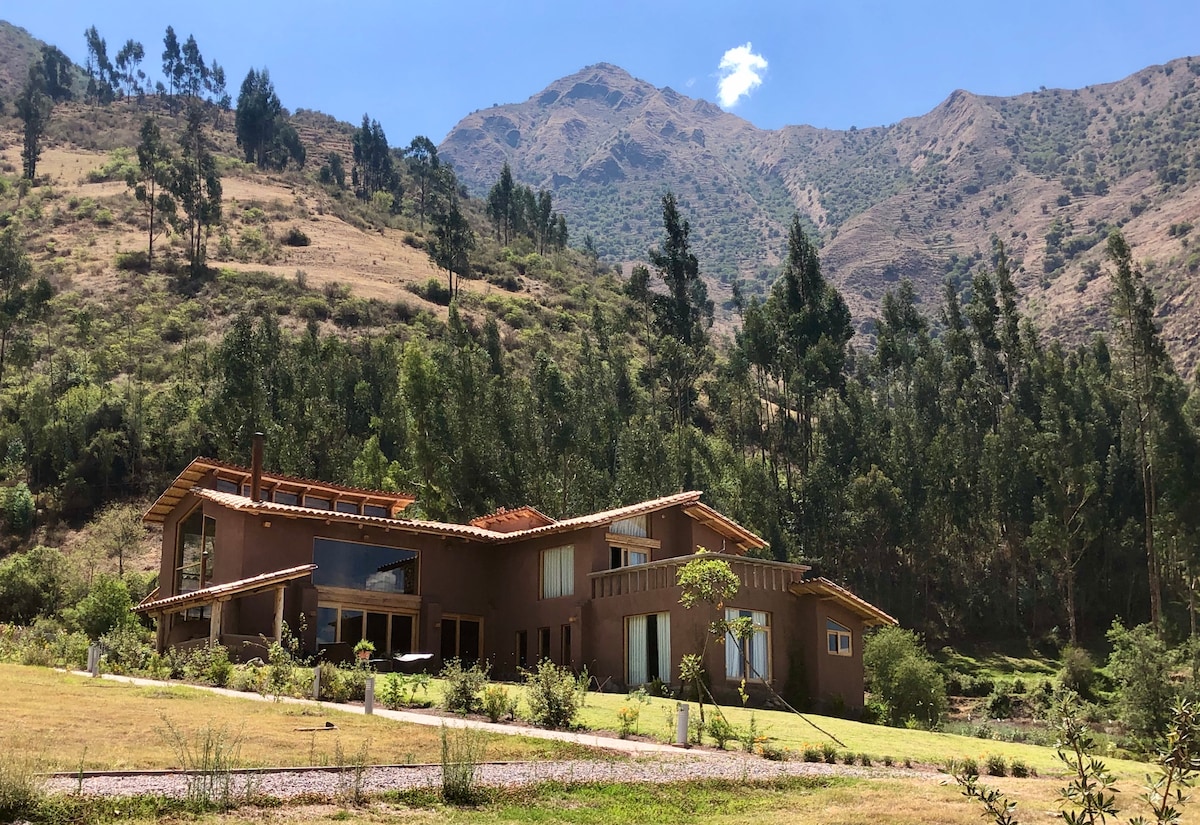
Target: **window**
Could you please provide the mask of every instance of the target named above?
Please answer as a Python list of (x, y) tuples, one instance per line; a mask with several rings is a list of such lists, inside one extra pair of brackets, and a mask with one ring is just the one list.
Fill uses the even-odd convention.
[(846, 627), (830, 619), (827, 619), (827, 650), (830, 655), (848, 656), (852, 655), (851, 631)]
[(303, 501), (303, 506), (309, 508), (327, 510), (333, 510), (332, 500), (324, 497), (305, 495)]
[(362, 510), (363, 515), (388, 518), (390, 514), (388, 507), (378, 505), (364, 504)]
[(628, 686), (638, 686), (657, 679), (666, 682), (670, 682), (670, 617), (667, 612), (644, 615), (630, 616), (626, 618), (627, 680)]
[(222, 492), (238, 494), (240, 491), (239, 485), (235, 482), (225, 479), (217, 478), (215, 484), (215, 489)]
[(648, 563), (649, 559), (648, 553), (643, 550), (636, 550), (615, 546), (610, 547), (610, 568), (613, 569)]
[(728, 623), (740, 619), (750, 619), (753, 627), (753, 632), (751, 636), (738, 640), (731, 631), (725, 635), (726, 678), (731, 680), (766, 681), (770, 679), (770, 622), (768, 613), (734, 608), (726, 608), (725, 618)]
[(574, 549), (573, 545), (563, 547), (543, 550), (541, 555), (542, 559), (542, 567), (541, 598), (555, 598), (574, 594)]
[(609, 532), (616, 534), (642, 538), (648, 538), (647, 517), (644, 515), (635, 517), (619, 520), (612, 523), (609, 528)]
[(561, 665), (568, 667), (572, 666), (571, 627), (568, 623), (561, 626)]
[(516, 633), (516, 659), (518, 668), (525, 668), (529, 665), (528, 658), (528, 635), (527, 631), (523, 630)]
[(356, 502), (338, 501), (336, 504), (336, 511), (342, 513), (359, 514), (359, 506)]
[(460, 660), (465, 667), (479, 661), (481, 654), (482, 630), (482, 619), (475, 617), (469, 617), (450, 615), (443, 615), (441, 623), (441, 656), (443, 661), (456, 658)]
[(287, 505), (298, 505), (298, 498), (297, 494), (283, 491), (276, 489), (273, 494), (273, 499), (275, 503)]
[(550, 627), (543, 627), (538, 629), (538, 663), (551, 658), (551, 652)]
[(417, 566), (418, 554), (414, 551), (370, 544), (323, 538), (314, 538), (313, 562), (319, 566), (313, 573), (313, 583), (318, 586), (407, 594), (417, 594)]
[(389, 613), (336, 605), (320, 604), (317, 613), (317, 640), (319, 649), (336, 644), (353, 645), (365, 638), (374, 644), (377, 657), (385, 657), (412, 652), (414, 648), (414, 634), (416, 623), (415, 614)]
[[(178, 527), (173, 596), (189, 593), (210, 586), (214, 571), (216, 520), (203, 515), (202, 507), (197, 506), (188, 517), (181, 522)], [(210, 616), (211, 606), (188, 609), (183, 616), (184, 620), (201, 618)]]

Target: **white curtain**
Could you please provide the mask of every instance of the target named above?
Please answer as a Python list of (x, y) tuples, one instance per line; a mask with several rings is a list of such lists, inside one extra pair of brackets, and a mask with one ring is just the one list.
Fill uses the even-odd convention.
[(636, 686), (644, 684), (648, 681), (647, 668), (647, 616), (643, 615), (627, 617), (627, 638), (628, 664), (627, 683), (631, 686)]
[(573, 595), (574, 589), (574, 545), (546, 550), (542, 552), (542, 598), (554, 598), (562, 596)]
[[(726, 634), (725, 645), (726, 676), (730, 679), (740, 679), (744, 677), (743, 666), (743, 659), (741, 651), (741, 644), (731, 631)], [(739, 610), (731, 608), (726, 608), (725, 615), (726, 622), (731, 622), (739, 618)]]
[(657, 615), (658, 665), (658, 673), (661, 680), (666, 683), (670, 682), (671, 667), (670, 646), (670, 614), (664, 612)]
[(750, 664), (752, 669), (751, 678), (765, 680), (770, 676), (768, 671), (769, 663), (768, 651), (769, 639), (769, 633), (767, 629), (767, 613), (758, 611), (751, 613), (755, 628), (750, 649)]
[(614, 522), (610, 525), (609, 532), (616, 534), (644, 538), (648, 536), (646, 516), (639, 516), (631, 518), (623, 519)]

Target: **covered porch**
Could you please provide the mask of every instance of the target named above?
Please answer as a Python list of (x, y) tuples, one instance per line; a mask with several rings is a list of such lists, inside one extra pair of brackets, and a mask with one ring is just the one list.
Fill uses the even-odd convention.
[[(267, 573), (244, 579), (210, 586), (193, 591), (163, 598), (155, 598), (157, 590), (133, 608), (134, 612), (154, 617), (157, 625), (156, 650), (161, 654), (168, 645), (170, 626), (174, 617), (188, 611), (209, 608), (208, 631), (207, 638), (196, 636), (188, 640), (192, 644), (222, 644), (227, 636), (224, 626), (225, 607), (234, 599), (273, 591), (275, 595), (272, 634), (273, 641), (282, 642), (285, 591), (289, 582), (309, 576), (318, 565), (306, 564)], [(259, 638), (238, 633), (235, 640), (255, 639)]]

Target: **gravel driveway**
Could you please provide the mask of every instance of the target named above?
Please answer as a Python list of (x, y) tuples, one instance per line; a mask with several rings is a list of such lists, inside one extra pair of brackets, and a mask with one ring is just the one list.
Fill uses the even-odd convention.
[[(892, 768), (868, 768), (793, 761), (776, 762), (748, 755), (729, 753), (658, 755), (619, 760), (580, 760), (481, 764), (476, 772), (481, 784), (498, 787), (512, 787), (551, 781), (570, 783), (606, 782), (663, 783), (697, 779), (766, 780), (791, 776), (840, 776), (877, 777), (929, 775), (923, 772)], [(333, 796), (350, 792), (355, 781), (354, 770), (314, 769), (271, 772), (238, 773), (233, 776), (233, 792), (240, 793), (249, 787), (254, 793), (284, 799), (305, 795)], [(185, 795), (187, 778), (181, 774), (86, 776), (81, 785), (86, 794), (120, 796), (143, 794)], [(361, 789), (363, 793), (441, 787), (441, 766), (422, 765), (407, 767), (371, 767), (364, 770)], [(51, 792), (74, 793), (79, 787), (78, 779), (59, 775), (47, 781)]]

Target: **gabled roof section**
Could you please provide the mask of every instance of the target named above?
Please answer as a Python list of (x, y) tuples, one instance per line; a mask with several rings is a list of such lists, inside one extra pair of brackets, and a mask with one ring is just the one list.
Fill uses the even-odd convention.
[(844, 588), (823, 577), (816, 578), (792, 584), (789, 591), (798, 596), (813, 595), (825, 600), (832, 600), (859, 616), (867, 626), (896, 625), (900, 624), (895, 618)]
[(492, 513), (472, 519), (469, 525), (502, 533), (508, 533), (530, 528), (548, 526), (556, 523), (554, 519), (542, 513), (532, 506), (523, 506), (512, 509), (508, 509), (501, 507)]
[(363, 515), (264, 501), (255, 501), (245, 496), (204, 488), (194, 490), (196, 495), (234, 510), (256, 514), (277, 514), (282, 517), (316, 519), (321, 521), (371, 525), (422, 533), (487, 541), (502, 538), (505, 534), (467, 525)]
[[(687, 515), (731, 541), (738, 555), (744, 554), (750, 550), (767, 546), (767, 542), (761, 538), (707, 505), (698, 501), (683, 507), (684, 511)], [(713, 551), (717, 548), (707, 548)]]
[(702, 494), (698, 491), (689, 491), (647, 501), (624, 507), (555, 522), (549, 525), (503, 534), (503, 542), (554, 534), (579, 529), (598, 526), (615, 521), (640, 515), (647, 514), (678, 505), (697, 502)]
[(192, 607), (206, 605), (213, 602), (251, 594), (276, 587), (291, 580), (304, 577), (317, 568), (316, 564), (307, 564), (262, 574), (245, 579), (215, 585), (194, 591), (159, 599), (146, 599), (132, 609), (139, 613), (178, 612)]
[[(416, 500), (411, 495), (358, 488), (310, 479), (263, 471), (260, 482), (264, 492), (276, 489), (299, 495), (308, 494), (384, 507), (391, 514), (398, 513)], [(186, 467), (144, 515), (143, 521), (148, 524), (162, 524), (172, 509), (207, 475), (237, 484), (239, 490), (251, 481), (252, 469), (206, 457), (197, 457)]]

